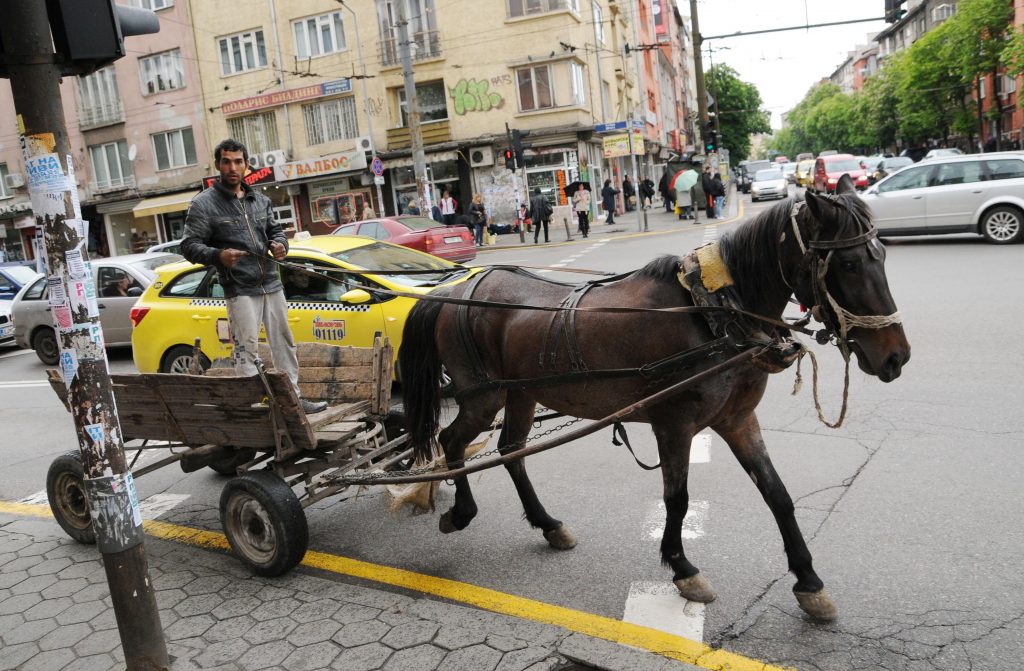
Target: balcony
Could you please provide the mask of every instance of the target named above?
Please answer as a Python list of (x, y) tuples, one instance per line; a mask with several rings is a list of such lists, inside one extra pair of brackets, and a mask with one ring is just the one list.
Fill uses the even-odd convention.
[[(440, 36), (438, 30), (416, 32), (412, 36), (413, 44), (411, 48), (412, 58), (415, 61), (439, 58), (441, 54)], [(383, 67), (399, 65), (401, 61), (398, 37), (382, 38), (380, 49), (380, 58)]]
[[(424, 146), (447, 142), (451, 140), (449, 120), (422, 123), (420, 127)], [(406, 127), (387, 129), (387, 145), (389, 151), (408, 148), (412, 146), (410, 129)]]
[(95, 106), (85, 107), (80, 107), (78, 111), (78, 116), (79, 126), (82, 130), (86, 130), (125, 122), (125, 115), (123, 106), (119, 100), (114, 102)]
[(134, 175), (128, 175), (124, 177), (94, 182), (90, 183), (90, 190), (96, 194), (100, 194), (134, 188), (137, 184)]

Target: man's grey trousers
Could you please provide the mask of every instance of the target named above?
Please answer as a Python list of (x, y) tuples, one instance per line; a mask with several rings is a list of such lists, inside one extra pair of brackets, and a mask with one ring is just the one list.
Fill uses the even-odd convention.
[(237, 375), (252, 376), (258, 374), (254, 362), (258, 352), (258, 341), (261, 323), (265, 327), (267, 341), (272, 353), (274, 367), (277, 371), (286, 373), (292, 382), (296, 395), (300, 397), (298, 385), (298, 367), (295, 342), (289, 326), (287, 306), (283, 290), (254, 296), (239, 296), (226, 299), (228, 317), (233, 343), (233, 361)]

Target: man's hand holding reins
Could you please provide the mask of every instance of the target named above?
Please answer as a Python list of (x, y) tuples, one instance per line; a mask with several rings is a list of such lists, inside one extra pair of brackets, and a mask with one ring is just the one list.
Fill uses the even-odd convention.
[(247, 251), (230, 248), (221, 251), (219, 255), (219, 260), (222, 265), (228, 268), (233, 268), (240, 260), (244, 256), (248, 254)]
[(285, 246), (281, 243), (277, 242), (270, 242), (269, 247), (271, 253), (275, 259), (279, 260), (283, 260), (286, 255), (286, 250)]

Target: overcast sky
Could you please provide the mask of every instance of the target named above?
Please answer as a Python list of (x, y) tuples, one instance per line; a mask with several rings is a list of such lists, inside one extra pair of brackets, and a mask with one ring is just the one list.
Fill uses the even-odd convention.
[[(831, 27), (705, 41), (703, 57), (705, 70), (710, 67), (708, 47), (715, 50), (709, 55), (715, 64), (725, 63), (739, 72), (741, 79), (757, 85), (765, 106), (772, 114), (772, 128), (780, 128), (782, 114), (797, 104), (813, 84), (832, 73), (856, 46), (868, 43), (869, 38), (887, 26), (882, 20)], [(697, 0), (700, 32), (704, 37), (738, 32), (880, 17), (884, 11), (884, 0), (869, 0), (865, 2), (839, 2), (830, 0)], [(682, 15), (690, 14), (690, 0), (677, 0)]]

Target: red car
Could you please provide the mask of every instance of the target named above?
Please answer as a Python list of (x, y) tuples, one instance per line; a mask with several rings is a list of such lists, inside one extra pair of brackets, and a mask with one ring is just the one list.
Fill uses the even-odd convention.
[(843, 174), (849, 174), (857, 189), (866, 189), (869, 185), (869, 180), (867, 172), (853, 155), (847, 154), (833, 154), (817, 158), (814, 169), (812, 190), (819, 193), (834, 193), (838, 182)]
[(426, 217), (411, 215), (373, 219), (345, 224), (333, 231), (331, 235), (361, 235), (422, 251), (453, 262), (464, 262), (474, 260), (477, 253), (472, 233), (464, 226), (446, 226)]

